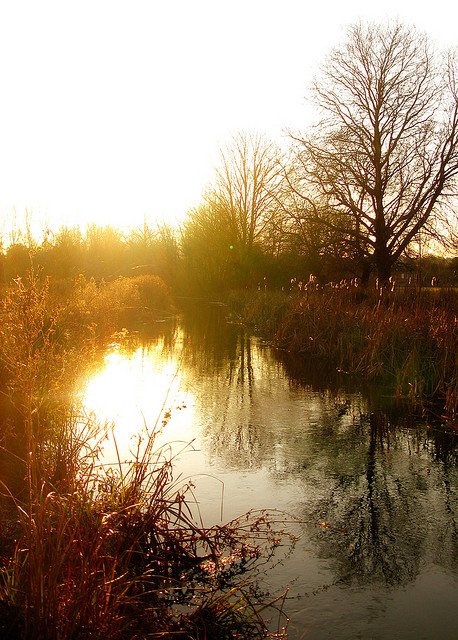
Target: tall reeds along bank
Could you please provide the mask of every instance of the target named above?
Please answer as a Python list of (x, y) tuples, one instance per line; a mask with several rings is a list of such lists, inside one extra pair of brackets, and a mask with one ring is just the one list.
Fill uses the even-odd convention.
[(346, 290), (324, 288), (312, 291), (288, 293), (274, 292), (258, 292), (239, 299), (235, 308), (237, 317), (273, 342), (278, 347), (321, 361), (323, 365), (370, 379), (389, 383), (396, 395), (410, 398), (415, 404), (432, 407), (451, 424), (456, 424), (458, 419), (458, 296), (457, 291), (427, 292), (415, 295), (401, 293), (381, 302), (379, 298)]
[(114, 280), (97, 282), (92, 278), (87, 278), (83, 275), (79, 275), (75, 280), (68, 282), (51, 282), (50, 292), (53, 299), (62, 306), (63, 301), (64, 324), (67, 328), (71, 327), (73, 332), (77, 331), (79, 326), (86, 327), (91, 325), (99, 339), (103, 338), (126, 324), (134, 323), (139, 320), (154, 320), (169, 315), (173, 310), (172, 294), (169, 288), (160, 277), (151, 275), (142, 275), (131, 277), (119, 277)]
[(0, 479), (0, 637), (16, 640), (120, 640), (146, 638), (220, 639), (269, 637), (270, 629), (276, 637), (286, 637), (283, 598), (269, 600), (257, 588), (257, 576), (275, 560), (277, 547), (291, 540), (284, 531), (284, 519), (280, 514), (263, 512), (248, 513), (225, 525), (205, 528), (195, 511), (193, 486), (174, 476), (174, 459), (168, 448), (156, 448), (155, 438), (163, 417), (140, 433), (132, 460), (103, 466), (98, 457), (105, 430), (85, 417), (71, 392), (85, 358), (95, 357), (93, 316), (86, 316), (71, 298), (57, 307), (49, 292), (49, 282), (31, 273), (26, 281), (19, 280), (5, 295), (1, 308), (0, 361), (3, 388), (10, 404), (8, 429), (2, 428), (2, 456), (14, 460), (20, 480), (12, 483), (6, 475)]

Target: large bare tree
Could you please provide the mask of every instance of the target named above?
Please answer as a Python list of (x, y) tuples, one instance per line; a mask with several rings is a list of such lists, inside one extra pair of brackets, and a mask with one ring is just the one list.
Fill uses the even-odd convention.
[(424, 35), (400, 24), (357, 24), (349, 28), (347, 42), (330, 53), (313, 88), (314, 101), (321, 110), (322, 118), (309, 136), (293, 136), (297, 144), (296, 168), (300, 169), (300, 178), (291, 182), (295, 192), (303, 197), (308, 207), (313, 203), (317, 218), (321, 224), (342, 232), (350, 238), (356, 252), (375, 269), (382, 283), (390, 277), (393, 266), (419, 232), (433, 223), (455, 189), (458, 170), (458, 104), (452, 56), (439, 58)]

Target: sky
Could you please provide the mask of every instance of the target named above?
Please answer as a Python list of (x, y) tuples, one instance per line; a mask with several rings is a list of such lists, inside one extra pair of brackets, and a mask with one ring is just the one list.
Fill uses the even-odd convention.
[(0, 233), (6, 243), (13, 238), (11, 228), (23, 228), (27, 219), (34, 233), (66, 225), (107, 224), (126, 229), (162, 220), (176, 225), (191, 208), (198, 205), (205, 187), (212, 179), (220, 148), (238, 131), (259, 132), (280, 143), (286, 143), (286, 129), (305, 130), (313, 116), (307, 101), (307, 89), (329, 50), (344, 40), (346, 26), (361, 20), (398, 20), (426, 32), (439, 47), (457, 46), (457, 11), (452, 0), (436, 0), (433, 4), (404, 0), (386, 0), (373, 6), (365, 0), (311, 2), (304, 0), (107, 0), (0, 0)]

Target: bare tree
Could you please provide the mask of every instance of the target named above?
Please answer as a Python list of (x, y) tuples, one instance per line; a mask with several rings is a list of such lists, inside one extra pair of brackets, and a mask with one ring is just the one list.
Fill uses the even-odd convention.
[[(284, 167), (284, 187), (281, 192), (279, 201), (283, 215), (280, 219), (285, 237), (284, 244), (298, 252), (306, 258), (308, 268), (322, 280), (339, 278), (349, 274), (369, 277), (367, 248), (361, 240), (353, 236), (353, 221), (341, 211), (331, 207), (321, 198), (312, 192), (310, 183), (307, 179), (307, 173), (305, 169), (303, 153), (297, 158), (290, 160)], [(329, 218), (333, 223), (328, 223)]]
[(309, 137), (293, 136), (297, 145), (296, 166), (301, 171), (301, 178), (292, 183), (294, 191), (309, 202), (317, 202), (316, 215), (321, 225), (340, 231), (350, 238), (356, 252), (375, 269), (381, 282), (385, 282), (390, 276), (393, 266), (419, 231), (433, 224), (454, 191), (458, 170), (458, 103), (454, 75), (454, 60), (450, 57), (441, 65), (425, 36), (400, 24), (383, 26), (358, 24), (349, 28), (347, 42), (331, 52), (313, 89), (314, 97), (324, 116)]
[(222, 221), (229, 226), (238, 252), (243, 256), (251, 252), (256, 242), (260, 242), (267, 235), (277, 209), (275, 192), (281, 179), (278, 160), (279, 152), (275, 146), (258, 135), (238, 134), (227, 148), (221, 151), (221, 163), (217, 170), (215, 183), (206, 195), (207, 204), (218, 211)]

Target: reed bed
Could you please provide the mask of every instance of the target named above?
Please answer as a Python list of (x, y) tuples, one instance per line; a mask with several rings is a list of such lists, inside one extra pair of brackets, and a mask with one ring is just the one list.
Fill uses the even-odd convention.
[[(103, 466), (98, 459), (105, 429), (83, 416), (71, 394), (84, 366), (100, 352), (100, 327), (94, 328), (94, 314), (88, 314), (83, 295), (74, 294), (58, 305), (47, 281), (31, 273), (26, 281), (19, 280), (4, 294), (0, 335), (0, 371), (8, 415), (0, 434), (1, 458), (13, 462), (15, 481), (8, 475), (0, 479), (0, 636), (15, 640), (139, 640), (143, 638), (182, 638), (186, 640), (286, 638), (286, 619), (283, 613), (283, 596), (269, 598), (258, 589), (258, 579), (275, 560), (279, 546), (293, 544), (294, 539), (285, 532), (285, 517), (275, 512), (251, 512), (220, 526), (205, 527), (196, 510), (193, 485), (174, 476), (174, 458), (168, 447), (156, 448), (156, 437), (164, 416), (140, 434), (131, 460)], [(87, 282), (77, 284), (88, 296)]]
[[(222, 526), (207, 528), (197, 525), (189, 505), (192, 501), (191, 485), (182, 486), (173, 479), (173, 464), (162, 452), (151, 452), (128, 465), (128, 470), (106, 473), (94, 466), (81, 469), (72, 491), (54, 491), (44, 485), (31, 504), (17, 504), (18, 516), (16, 538), (2, 567), (0, 596), (9, 615), (8, 637), (32, 639), (177, 637), (188, 638), (263, 638), (267, 636), (268, 619), (262, 614), (266, 606), (265, 597), (258, 595), (252, 573), (256, 567), (271, 557), (283, 538), (283, 520), (268, 512), (251, 513)], [(281, 634), (285, 624), (279, 603), (278, 612), (273, 601), (267, 604), (280, 620), (274, 631)]]
[(237, 317), (253, 327), (279, 347), (319, 361), (340, 371), (390, 383), (396, 395), (410, 398), (417, 405), (433, 405), (450, 424), (456, 424), (458, 417), (458, 298), (456, 291), (426, 292), (416, 295), (399, 293), (385, 299), (349, 290), (322, 289), (297, 293), (261, 292), (246, 299), (245, 303), (238, 302)]

